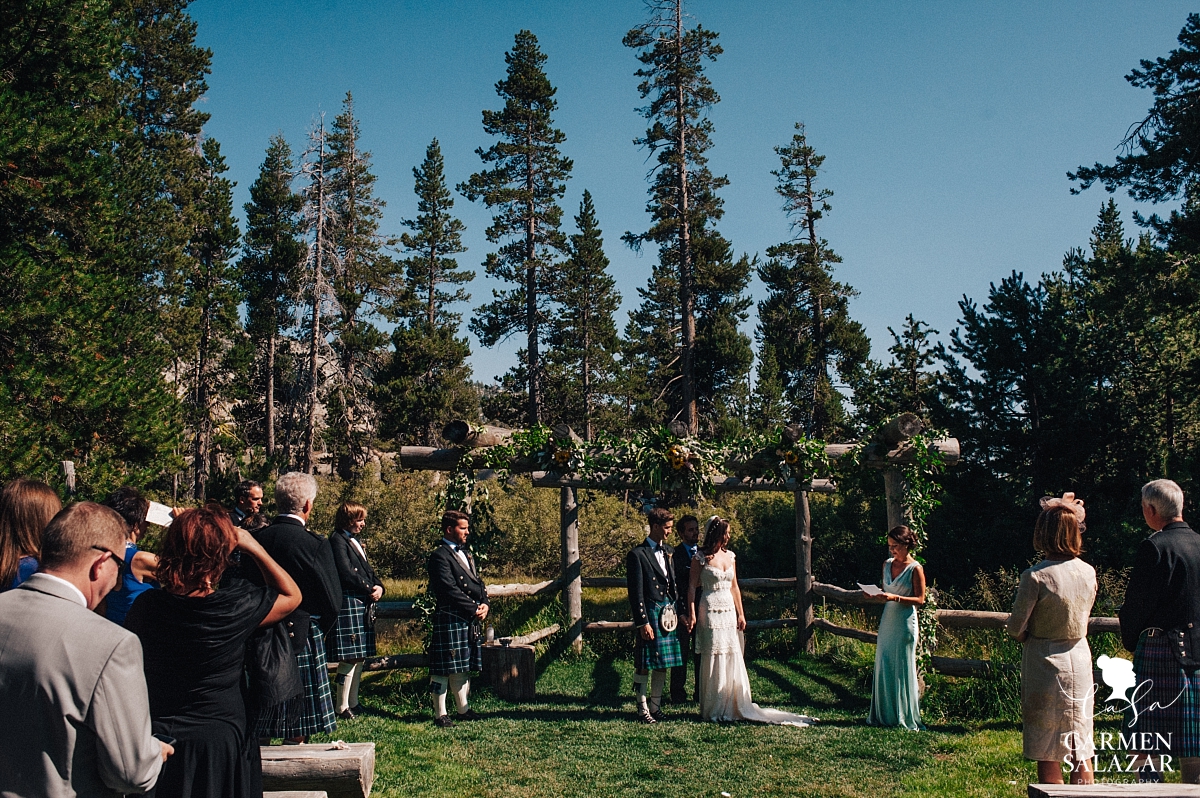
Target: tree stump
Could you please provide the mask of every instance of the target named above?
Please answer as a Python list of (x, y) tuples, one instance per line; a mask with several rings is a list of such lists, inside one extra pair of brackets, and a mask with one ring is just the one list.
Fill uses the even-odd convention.
[(344, 749), (332, 748), (329, 743), (316, 744), (261, 747), (263, 791), (322, 791), (328, 794), (328, 798), (368, 798), (373, 784), (375, 764), (375, 743), (351, 743)]
[(529, 645), (514, 645), (510, 646), (484, 646), (483, 651), (483, 676), (486, 683), (491, 685), (497, 696), (507, 701), (516, 703), (531, 701), (536, 698), (536, 667), (534, 647)]

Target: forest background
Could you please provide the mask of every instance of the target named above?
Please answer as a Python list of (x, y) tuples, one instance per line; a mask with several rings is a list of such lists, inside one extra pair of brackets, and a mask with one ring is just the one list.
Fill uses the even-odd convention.
[[(589, 192), (567, 207), (572, 144), (556, 126), (555, 74), (533, 31), (517, 31), (507, 52), (493, 54), (497, 97), (484, 111), (476, 171), (456, 184), (435, 138), (413, 170), (410, 218), (386, 217), (352, 93), (300, 138), (271, 137), (239, 219), (231, 176), (203, 106), (211, 60), (184, 2), (19, 0), (0, 8), (0, 477), (27, 475), (61, 485), (60, 460), (74, 460), (83, 498), (129, 483), (177, 504), (228, 499), (234, 482), (296, 469), (325, 473), (320, 520), (343, 497), (368, 501), (372, 555), (397, 577), (419, 574), (440, 488), (425, 475), (397, 472), (388, 455), (404, 443), (437, 445), (442, 424), (459, 417), (514, 427), (565, 422), (585, 437), (683, 421), (699, 438), (732, 439), (797, 422), (816, 440), (853, 441), (896, 412), (912, 411), (961, 440), (964, 462), (941, 477), (944, 502), (928, 520), (927, 568), (940, 585), (966, 586), (982, 572), (1023, 567), (1034, 555), (1029, 542), (1038, 496), (1074, 489), (1089, 505), (1088, 559), (1103, 568), (1122, 569), (1142, 535), (1136, 491), (1148, 479), (1167, 476), (1196, 491), (1200, 361), (1197, 334), (1198, 171), (1200, 18), (1189, 16), (1172, 53), (1145, 61), (1127, 77), (1149, 104), (1112, 163), (1078, 168), (1063, 188), (1125, 188), (1136, 202), (1167, 202), (1174, 210), (1142, 215), (1127, 229), (1112, 199), (1061, 262), (999, 275), (985, 297), (960, 301), (957, 327), (944, 335), (899, 308), (885, 352), (876, 351), (851, 311), (855, 289), (840, 275), (837, 248), (821, 232), (834, 203), (818, 153), (801, 124), (775, 147), (776, 213), (791, 231), (760, 255), (740, 254), (721, 230), (728, 179), (708, 167), (716, 133), (710, 112), (721, 99), (707, 72), (722, 56), (720, 38), (675, 2), (651, 2), (623, 38), (645, 125), (638, 141), (651, 174), (629, 194), (647, 211), (641, 228), (609, 234)], [(881, 479), (870, 474), (842, 477), (837, 495), (814, 500), (815, 575), (827, 582), (874, 581), (885, 516)], [(488, 537), (493, 572), (547, 577), (557, 569), (557, 497), (519, 481), (496, 487)], [(745, 575), (791, 576), (792, 517), (788, 496), (727, 498), (719, 509), (733, 517)], [(642, 527), (631, 497), (587, 496), (580, 531), (585, 574), (612, 573)], [(521, 341), (513, 367), (494, 384), (472, 374), (468, 332), (486, 348)], [(466, 258), (456, 202), (487, 209), (489, 251)], [(642, 250), (645, 276), (639, 285), (617, 286), (608, 253), (627, 246)], [(491, 297), (468, 296), (477, 270), (490, 278)], [(638, 296), (631, 313), (620, 315), (622, 292)]]

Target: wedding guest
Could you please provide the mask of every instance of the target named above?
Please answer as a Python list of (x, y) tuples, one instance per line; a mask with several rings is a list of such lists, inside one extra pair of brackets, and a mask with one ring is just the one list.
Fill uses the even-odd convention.
[(1144, 764), (1141, 780), (1161, 781), (1162, 755), (1169, 755), (1180, 768), (1183, 783), (1200, 783), (1200, 652), (1200, 537), (1182, 518), (1184, 495), (1178, 483), (1164, 479), (1149, 482), (1141, 490), (1142, 515), (1152, 534), (1140, 543), (1119, 616), (1123, 646), (1132, 653), (1138, 684), (1144, 684), (1138, 700), (1139, 714), (1130, 729), (1141, 740), (1170, 739), (1170, 750), (1141, 751), (1152, 759)]
[[(293, 743), (305, 742), (308, 735), (332, 730), (337, 726), (327, 669), (325, 638), (336, 623), (343, 595), (328, 540), (308, 530), (307, 524), (319, 488), (313, 475), (291, 471), (278, 478), (275, 488), (275, 502), (280, 513), (272, 524), (254, 533), (254, 537), (299, 585), (302, 595), (301, 605), (284, 620), (292, 643), (304, 689), (301, 695), (264, 710), (258, 720), (256, 735), (261, 738), (282, 738)], [(263, 580), (257, 569), (242, 566), (243, 577), (262, 586)]]
[[(163, 589), (144, 594), (129, 611), (125, 626), (141, 640), (154, 732), (173, 738), (177, 754), (164, 766), (155, 791), (155, 798), (247, 798), (262, 795), (260, 749), (251, 732), (242, 689), (242, 674), (247, 641), (255, 629), (282, 621), (300, 605), (299, 587), (248, 532), (233, 527), (224, 509), (214, 504), (203, 509), (184, 510), (168, 528), (163, 539), (158, 573)], [(265, 586), (257, 586), (238, 578), (216, 588), (235, 548), (256, 564)]]
[[(696, 516), (689, 514), (681, 517), (677, 529), (681, 543), (673, 549), (671, 560), (676, 583), (680, 588), (680, 596), (677, 605), (677, 616), (683, 619), (694, 613), (694, 606), (700, 596), (699, 588), (691, 593), (684, 587), (690, 584), (692, 561), (699, 552), (699, 523)], [(673, 705), (687, 702), (686, 684), (689, 659), (691, 661), (694, 678), (694, 700), (698, 700), (699, 690), (700, 655), (696, 650), (692, 633), (683, 623), (677, 629), (683, 664), (670, 670), (670, 694)]]
[(164, 761), (174, 750), (153, 737), (140, 646), (137, 636), (112, 624), (92, 611), (117, 583), (124, 564), (120, 552), (126, 536), (125, 524), (115, 512), (96, 503), (74, 503), (55, 515), (42, 534), (40, 570), (19, 587), (0, 595), (0, 796), (106, 796), (115, 793), (145, 793), (154, 786)]
[(673, 529), (674, 517), (667, 509), (655, 507), (648, 512), (649, 534), (645, 540), (629, 552), (626, 563), (628, 597), (637, 637), (633, 683), (636, 693), (637, 717), (642, 723), (655, 724), (664, 718), (660, 708), (667, 669), (682, 665), (683, 659), (677, 635), (678, 619), (675, 608), (680, 595), (669, 560), (672, 551), (664, 542)]
[[(442, 515), (441, 524), (443, 538), (428, 560), (429, 589), (437, 599), (432, 621), (432, 637), (429, 649), (429, 673), (435, 725), (441, 728), (454, 728), (456, 721), (474, 721), (482, 717), (469, 707), (470, 673), (482, 670), (482, 654), (480, 626), (488, 614), (487, 592), (466, 543), (470, 533), (469, 516), (460, 511), (448, 510)], [(449, 717), (447, 710), (447, 694), (453, 691), (457, 711), (456, 720)]]
[(329, 539), (343, 592), (342, 604), (337, 623), (330, 637), (329, 660), (339, 662), (336, 679), (337, 693), (336, 711), (339, 718), (352, 719), (362, 710), (357, 699), (365, 659), (376, 655), (376, 643), (374, 623), (374, 603), (382, 598), (385, 588), (368, 561), (360, 536), (366, 522), (367, 512), (365, 506), (347, 501), (337, 511), (334, 530)]
[(17, 587), (37, 571), (43, 530), (61, 508), (59, 497), (49, 486), (41, 482), (18, 477), (6, 484), (0, 494), (0, 592)]
[(885, 603), (878, 632), (872, 696), (868, 724), (874, 725), (900, 727), (915, 731), (925, 729), (920, 721), (919, 692), (916, 664), (916, 647), (919, 635), (916, 608), (924, 604), (926, 583), (922, 566), (911, 556), (918, 543), (916, 536), (907, 526), (898, 525), (888, 533), (888, 549), (892, 556), (883, 564), (882, 579), (883, 593), (875, 598), (878, 602)]
[(1080, 559), (1085, 513), (1083, 502), (1068, 492), (1061, 498), (1044, 497), (1041, 501), (1042, 510), (1035, 525), (1033, 545), (1044, 559), (1021, 574), (1017, 595), (1007, 626), (1009, 634), (1023, 643), (1021, 674), (1022, 700), (1023, 752), (1025, 757), (1038, 762), (1038, 783), (1063, 784), (1062, 764), (1072, 762), (1071, 783), (1093, 784), (1090, 762), (1093, 755), (1093, 679), (1091, 653), (1087, 640), (1087, 625), (1098, 588), (1094, 568)]
[(156, 588), (155, 573), (159, 559), (153, 553), (140, 551), (137, 544), (148, 528), (146, 517), (151, 503), (134, 488), (126, 486), (118, 489), (110, 494), (103, 504), (116, 511), (126, 523), (127, 535), (124, 551), (124, 567), (120, 586), (107, 596), (105, 604), (105, 617), (119, 625), (123, 624), (127, 614), (134, 601), (146, 591)]
[(236, 485), (234, 489), (235, 506), (230, 510), (230, 518), (234, 526), (249, 529), (246, 525), (247, 517), (260, 513), (262, 508), (264, 493), (262, 485), (254, 480), (243, 480)]

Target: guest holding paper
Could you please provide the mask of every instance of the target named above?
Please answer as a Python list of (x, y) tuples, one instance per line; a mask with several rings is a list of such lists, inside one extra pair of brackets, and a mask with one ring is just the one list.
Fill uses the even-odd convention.
[(1017, 595), (1007, 626), (1009, 634), (1023, 643), (1021, 679), (1022, 692), (1023, 748), (1025, 758), (1038, 761), (1038, 783), (1063, 784), (1062, 763), (1072, 763), (1071, 783), (1093, 783), (1090, 761), (1094, 751), (1092, 739), (1093, 689), (1092, 657), (1087, 640), (1087, 625), (1097, 590), (1095, 570), (1079, 558), (1084, 517), (1083, 502), (1068, 492), (1061, 498), (1044, 497), (1040, 502), (1043, 509), (1035, 525), (1033, 544), (1045, 559), (1021, 574)]
[(925, 604), (925, 578), (922, 567), (911, 555), (918, 542), (915, 534), (907, 526), (899, 525), (888, 533), (888, 549), (893, 556), (883, 564), (882, 581), (883, 592), (872, 597), (876, 602), (885, 603), (878, 632), (872, 697), (868, 725), (902, 727), (913, 731), (925, 729), (920, 721), (919, 692), (916, 665), (916, 648), (918, 637), (917, 607)]
[(147, 530), (147, 517), (151, 503), (134, 488), (126, 486), (118, 489), (109, 495), (103, 504), (116, 511), (126, 523), (127, 537), (124, 555), (125, 567), (117, 589), (107, 595), (104, 617), (120, 625), (124, 623), (127, 614), (134, 601), (143, 593), (158, 586), (155, 580), (155, 571), (158, 565), (158, 558), (152, 553), (139, 550), (137, 543)]

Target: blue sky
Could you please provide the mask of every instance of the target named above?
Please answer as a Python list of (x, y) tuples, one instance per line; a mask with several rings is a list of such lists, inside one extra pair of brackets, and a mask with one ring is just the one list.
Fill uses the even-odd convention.
[[(1015, 269), (1031, 277), (1058, 267), (1067, 248), (1084, 245), (1106, 194), (1099, 188), (1071, 197), (1065, 173), (1081, 164), (1111, 161), (1128, 126), (1143, 116), (1152, 98), (1123, 80), (1140, 59), (1167, 55), (1190, 9), (1181, 2), (859, 2), (690, 0), (685, 6), (694, 19), (719, 34), (724, 53), (708, 72), (722, 100), (710, 113), (715, 129), (711, 168), (730, 178), (720, 229), (739, 252), (758, 253), (790, 236), (770, 172), (779, 164), (772, 147), (789, 141), (795, 121), (806, 123), (809, 141), (826, 158), (821, 181), (836, 194), (820, 232), (844, 259), (835, 276), (860, 290), (850, 309), (871, 335), (876, 358), (886, 358), (888, 331), (911, 312), (946, 335), (955, 324), (962, 295), (983, 300), (988, 287)], [(631, 143), (646, 127), (638, 113), (634, 53), (621, 45), (622, 35), (646, 16), (641, 0), (436, 2), (245, 2), (197, 0), (188, 9), (199, 25), (198, 43), (213, 50), (213, 69), (203, 107), (213, 117), (204, 131), (221, 142), (242, 208), (271, 134), (282, 132), (298, 153), (317, 114), (337, 115), (346, 92), (352, 91), (385, 208), (383, 232), (397, 234), (415, 211), (411, 172), (432, 138), (441, 140), (449, 182), (458, 183), (481, 166), (474, 149), (491, 143), (481, 130), (481, 109), (500, 107), (493, 85), (504, 76), (503, 55), (523, 27), (537, 34), (559, 102), (555, 123), (568, 137), (563, 151), (576, 162), (563, 207), (570, 221), (584, 189), (592, 191), (623, 304), (619, 327), (650, 272), (654, 255), (632, 253), (618, 240), (624, 231), (645, 229), (647, 155)], [(481, 264), (487, 252), (487, 210), (458, 197), (455, 210), (468, 227), (460, 263), (476, 269), (472, 306), (491, 298)], [(472, 340), (475, 377), (486, 381), (513, 365), (517, 340), (488, 351)], [(1118, 194), (1130, 236), (1132, 200)]]

